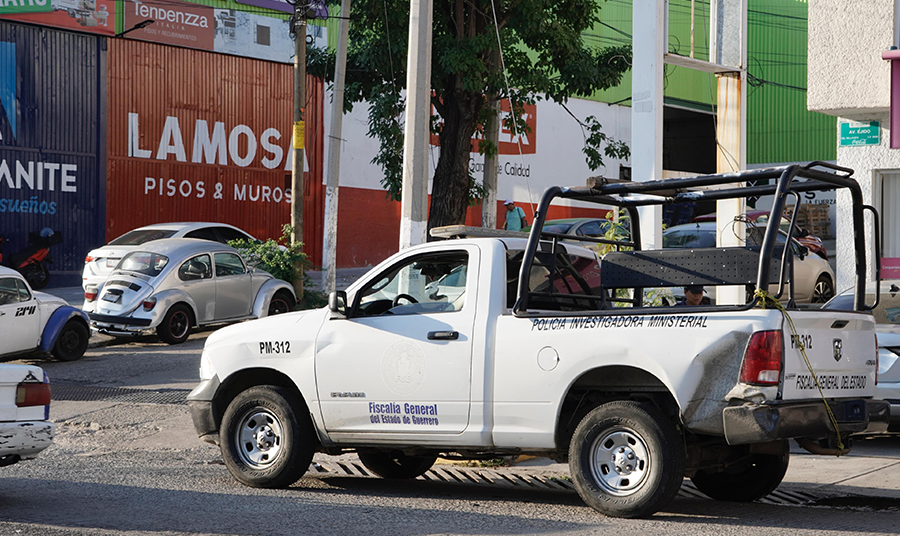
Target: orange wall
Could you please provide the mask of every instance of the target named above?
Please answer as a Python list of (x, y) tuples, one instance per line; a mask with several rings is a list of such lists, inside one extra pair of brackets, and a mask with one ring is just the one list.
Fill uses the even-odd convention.
[[(399, 250), (400, 214), (401, 203), (387, 199), (386, 191), (346, 187), (340, 187), (339, 192), (338, 226), (337, 241), (337, 268), (373, 266)], [(605, 209), (594, 209), (560, 206), (551, 206), (549, 213), (549, 219), (580, 217), (588, 218), (597, 217), (607, 217), (608, 213)], [(481, 226), (481, 204), (468, 208), (465, 224), (472, 226)], [(496, 206), (498, 228), (502, 228), (505, 210), (500, 199)], [(522, 207), (529, 223), (533, 223), (533, 212), (526, 203), (517, 202), (517, 206)]]

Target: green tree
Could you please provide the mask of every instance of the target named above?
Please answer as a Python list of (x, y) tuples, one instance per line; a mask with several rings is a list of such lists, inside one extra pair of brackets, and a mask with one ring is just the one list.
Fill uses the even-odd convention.
[[(432, 122), (432, 130), (440, 136), (440, 154), (434, 174), (428, 228), (463, 223), (469, 200), (484, 191), (469, 173), (470, 141), (480, 125), (490, 121), (488, 99), (510, 99), (514, 113), (505, 120), (523, 132), (527, 128), (521, 115), (523, 105), (545, 98), (563, 104), (572, 96), (586, 96), (618, 84), (631, 61), (630, 47), (598, 48), (586, 46), (581, 34), (599, 22), (600, 3), (595, 0), (435, 0), (432, 57), (432, 103), (437, 113)], [(369, 102), (369, 134), (380, 139), (380, 152), (373, 161), (381, 166), (385, 174), (382, 183), (394, 200), (400, 197), (403, 132), (401, 117), (405, 105), (400, 91), (405, 87), (410, 0), (354, 0), (351, 15), (345, 97), (345, 110), (362, 101)], [(584, 121), (584, 153), (592, 170), (602, 165), (601, 149), (606, 156), (627, 157), (629, 148), (605, 135), (594, 117)], [(334, 58), (320, 50), (309, 50), (309, 71), (330, 80), (333, 76)], [(497, 148), (480, 141), (479, 152), (496, 155)], [(501, 68), (498, 28), (506, 76)]]

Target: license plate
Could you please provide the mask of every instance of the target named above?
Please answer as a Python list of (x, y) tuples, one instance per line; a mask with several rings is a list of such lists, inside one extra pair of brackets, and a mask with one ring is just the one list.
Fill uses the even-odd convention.
[(121, 300), (121, 295), (119, 294), (114, 294), (108, 293), (104, 295), (102, 299), (105, 301), (113, 303), (117, 303)]
[(114, 268), (118, 263), (120, 259), (107, 258), (106, 261), (106, 267), (109, 268)]

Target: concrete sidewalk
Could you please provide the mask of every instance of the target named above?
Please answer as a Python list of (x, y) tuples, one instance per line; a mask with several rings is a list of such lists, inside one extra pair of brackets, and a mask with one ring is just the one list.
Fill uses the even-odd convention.
[[(881, 435), (855, 440), (850, 454), (839, 458), (830, 456), (812, 455), (798, 447), (792, 441), (790, 466), (779, 490), (790, 490), (803, 491), (819, 498), (844, 497), (856, 496), (886, 498), (900, 500), (900, 435)], [(546, 458), (520, 456), (511, 462), (511, 471), (545, 472), (549, 474), (569, 475), (569, 465), (554, 462)]]

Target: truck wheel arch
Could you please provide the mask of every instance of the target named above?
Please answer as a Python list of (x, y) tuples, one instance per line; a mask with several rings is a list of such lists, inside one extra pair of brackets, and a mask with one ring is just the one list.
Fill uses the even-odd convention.
[(250, 388), (261, 385), (279, 386), (292, 391), (308, 406), (306, 399), (291, 379), (283, 373), (274, 369), (260, 368), (252, 368), (238, 371), (226, 378), (219, 387), (213, 401), (213, 414), (217, 430), (219, 429), (226, 409), (233, 399), (240, 393)]
[(571, 439), (577, 426), (590, 411), (599, 405), (616, 400), (631, 400), (652, 403), (669, 417), (680, 421), (680, 408), (675, 398), (667, 386), (653, 374), (643, 369), (625, 365), (610, 365), (587, 370), (572, 383), (562, 400), (558, 415), (555, 436), (557, 448), (562, 452), (568, 452)]

